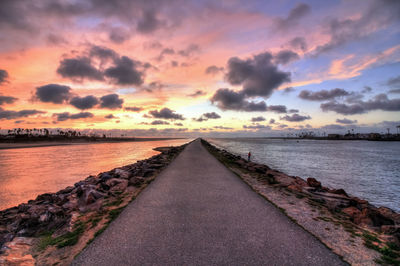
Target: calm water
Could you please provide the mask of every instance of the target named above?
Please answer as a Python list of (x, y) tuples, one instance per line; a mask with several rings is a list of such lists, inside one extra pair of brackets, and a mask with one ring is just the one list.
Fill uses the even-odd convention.
[(307, 140), (292, 140), (264, 139), (209, 139), (209, 141), (247, 159), (247, 153), (251, 151), (254, 161), (266, 164), (272, 168), (279, 170), (288, 174), (305, 178), (314, 177), (321, 181), (323, 185), (333, 188), (344, 188), (349, 194), (369, 200), (373, 204), (379, 206), (386, 206), (400, 212), (400, 142), (341, 141)]
[(45, 147), (0, 150), (0, 210), (17, 205), (31, 199), (35, 199), (37, 195), (47, 192), (55, 192), (85, 178), (90, 175), (95, 175), (101, 172), (110, 170), (114, 168), (134, 163), (138, 160), (141, 160), (152, 156), (159, 153), (151, 149), (156, 147), (165, 146), (175, 146), (183, 144), (190, 140), (185, 139), (180, 140), (172, 140), (137, 142), (86, 144)]

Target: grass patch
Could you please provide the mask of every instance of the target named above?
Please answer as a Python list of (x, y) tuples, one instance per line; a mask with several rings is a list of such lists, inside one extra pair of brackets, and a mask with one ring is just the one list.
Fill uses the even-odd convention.
[(92, 228), (96, 227), (99, 222), (100, 222), (102, 218), (100, 217), (96, 217), (92, 219), (91, 222), (91, 228)]
[(374, 235), (370, 234), (366, 232), (364, 232), (362, 236), (363, 236), (363, 237), (367, 242), (367, 240), (380, 243), (382, 242)]
[(117, 198), (115, 201), (107, 203), (102, 206), (106, 207), (115, 206), (119, 206), (123, 201), (123, 199), (121, 198)]
[(63, 247), (75, 245), (79, 240), (80, 236), (84, 233), (86, 227), (84, 223), (80, 222), (76, 224), (75, 224), (72, 232), (69, 232), (65, 234), (58, 237), (53, 238), (51, 233), (50, 232), (44, 236), (43, 237), (38, 245), (38, 249), (41, 251), (46, 249), (49, 246), (57, 246), (57, 248), (61, 248)]
[(124, 208), (125, 207), (119, 207), (121, 208), (114, 209), (110, 211), (108, 216), (109, 222), (110, 222), (117, 218)]

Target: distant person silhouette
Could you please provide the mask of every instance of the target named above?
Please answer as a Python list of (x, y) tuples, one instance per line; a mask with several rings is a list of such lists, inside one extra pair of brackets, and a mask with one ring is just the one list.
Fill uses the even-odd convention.
[(248, 155), (248, 161), (251, 161), (251, 152), (249, 152)]

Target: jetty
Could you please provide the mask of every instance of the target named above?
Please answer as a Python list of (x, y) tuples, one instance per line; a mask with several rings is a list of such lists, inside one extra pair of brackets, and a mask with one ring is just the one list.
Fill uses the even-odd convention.
[(123, 211), (117, 219), (99, 236), (74, 260), (73, 265), (240, 265), (348, 265), (317, 239), (282, 213), (273, 205), (256, 193), (232, 172), (223, 165), (203, 147), (199, 138), (188, 145), (168, 167), (131, 203)]

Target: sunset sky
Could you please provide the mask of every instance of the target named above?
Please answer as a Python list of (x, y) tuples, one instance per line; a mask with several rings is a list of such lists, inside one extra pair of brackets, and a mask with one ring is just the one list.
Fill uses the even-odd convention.
[(138, 136), (166, 135), (255, 136), (273, 136), (307, 130), (342, 133), (354, 128), (357, 132), (384, 132), (389, 127), (393, 133), (400, 124), (400, 0), (288, 1), (229, 1), (75, 0), (0, 0), (0, 128), (68, 128), (92, 130), (112, 130)]

